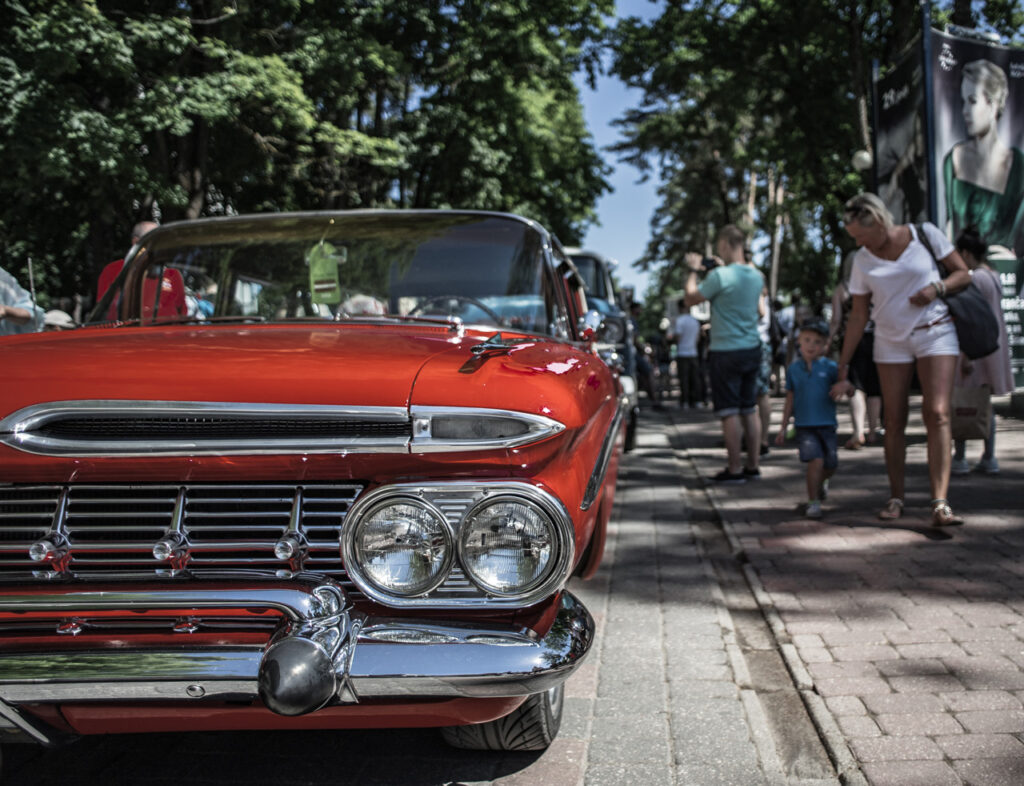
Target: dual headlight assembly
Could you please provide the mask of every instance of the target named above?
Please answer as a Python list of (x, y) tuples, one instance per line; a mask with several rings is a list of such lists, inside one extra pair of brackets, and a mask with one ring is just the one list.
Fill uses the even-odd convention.
[(346, 517), (342, 538), (342, 554), (350, 579), (370, 598), (391, 606), (428, 606), (451, 605), (493, 606), (528, 605), (552, 593), (569, 577), (574, 553), (573, 527), (564, 507), (556, 498), (541, 489), (522, 483), (435, 484), (431, 485), (407, 484), (381, 487), (357, 502)]

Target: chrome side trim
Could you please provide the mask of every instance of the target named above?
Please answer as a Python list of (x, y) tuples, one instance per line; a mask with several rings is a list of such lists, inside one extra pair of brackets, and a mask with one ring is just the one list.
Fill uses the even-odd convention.
[[(517, 411), (466, 407), (432, 407), (412, 406), (411, 411), (413, 422), (411, 453), (446, 452), (474, 450), (510, 449), (538, 441), (558, 434), (565, 430), (565, 425), (549, 417)], [(528, 430), (523, 434), (511, 437), (487, 439), (446, 439), (435, 437), (432, 432), (432, 419), (444, 416), (483, 420), (492, 419), (508, 419), (515, 420), (525, 425)]]
[[(310, 454), (349, 452), (364, 453), (418, 453), (510, 449), (561, 433), (567, 427), (550, 417), (517, 411), (467, 407), (412, 407), (410, 411), (400, 407), (350, 407), (322, 405), (222, 402), (98, 400), (70, 400), (42, 403), (23, 408), (0, 420), (0, 443), (34, 455), (126, 457), (187, 456), (202, 454), (233, 455), (276, 455), (293, 453)], [(136, 439), (84, 438), (69, 439), (40, 433), (49, 425), (72, 419), (118, 419), (170, 418), (219, 418), (239, 426), (239, 433), (229, 438), (176, 438), (172, 436), (153, 436)], [(412, 436), (333, 436), (270, 437), (246, 434), (245, 426), (268, 420), (280, 422), (314, 420), (332, 423), (364, 421), (368, 424), (409, 424)], [(434, 417), (455, 417), (469, 420), (508, 419), (523, 423), (527, 431), (511, 437), (468, 439), (444, 439), (431, 434)]]
[(0, 420), (0, 443), (26, 452), (45, 455), (134, 456), (181, 456), (211, 453), (222, 455), (278, 455), (282, 453), (391, 452), (407, 452), (409, 437), (285, 438), (248, 437), (242, 434), (229, 440), (161, 439), (116, 440), (80, 439), (71, 440), (45, 436), (35, 433), (48, 424), (71, 418), (147, 417), (221, 417), (242, 425), (267, 419), (280, 420), (364, 421), (382, 423), (408, 423), (409, 415), (404, 407), (342, 407), (338, 406), (260, 403), (102, 400), (70, 400), (36, 404), (17, 411)]
[[(518, 608), (536, 603), (553, 594), (569, 579), (575, 555), (575, 533), (572, 521), (563, 503), (551, 493), (529, 483), (513, 481), (481, 481), (471, 482), (453, 481), (434, 483), (408, 483), (383, 486), (361, 496), (350, 509), (341, 536), (342, 557), (350, 580), (368, 598), (392, 608)], [(389, 498), (398, 499), (410, 496), (429, 502), (444, 514), (453, 530), (453, 548), (457, 548), (463, 523), (470, 513), (489, 498), (509, 496), (523, 498), (539, 507), (553, 521), (558, 550), (548, 573), (540, 583), (524, 592), (499, 596), (478, 589), (480, 595), (467, 597), (446, 597), (437, 592), (421, 596), (403, 597), (383, 592), (364, 577), (359, 566), (353, 540), (361, 516)]]
[[(536, 694), (563, 683), (581, 663), (593, 643), (595, 622), (584, 606), (570, 593), (562, 592), (555, 620), (546, 635), (539, 637), (528, 629), (430, 620), (408, 621), (370, 618), (356, 634), (354, 649), (347, 663), (336, 662), (339, 684), (347, 677), (348, 694), (339, 689), (329, 704), (396, 698), (407, 701), (447, 697), (504, 697)], [(187, 643), (174, 650), (130, 650), (126, 651), (18, 653), (0, 654), (0, 713), (23, 729), (16, 706), (4, 712), (4, 704), (97, 700), (124, 701), (218, 701), (226, 699), (254, 700), (260, 692), (257, 683), (263, 654), (260, 647), (187, 649)]]
[(628, 402), (624, 396), (619, 400), (616, 412), (605, 438), (600, 452), (588, 483), (580, 506), (580, 510), (588, 510), (595, 500), (604, 480), (622, 424), (625, 413), (628, 406)]

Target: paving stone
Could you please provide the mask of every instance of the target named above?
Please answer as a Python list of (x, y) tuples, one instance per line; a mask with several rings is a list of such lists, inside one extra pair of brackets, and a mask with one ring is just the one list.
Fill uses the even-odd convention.
[(826, 704), (829, 710), (836, 716), (849, 715), (864, 715), (868, 712), (862, 700), (853, 696), (836, 696), (826, 699)]
[(1007, 733), (1024, 732), (1024, 710), (1008, 710), (970, 711), (954, 713), (956, 718), (969, 733)]
[(840, 715), (836, 719), (841, 732), (848, 737), (880, 737), (882, 733), (876, 721), (866, 715)]
[(887, 762), (868, 763), (863, 766), (863, 773), (872, 786), (962, 786), (962, 781), (952, 767), (944, 762), (928, 761), (885, 761)]
[(896, 649), (888, 645), (855, 645), (851, 646), (835, 646), (831, 648), (832, 655), (838, 661), (877, 661), (897, 659), (901, 656)]
[(947, 675), (928, 675), (924, 676), (893, 677), (888, 680), (894, 691), (909, 693), (930, 693), (951, 692), (963, 689), (963, 685), (957, 678)]
[(865, 677), (878, 677), (879, 669), (875, 664), (868, 662), (832, 662), (820, 663), (808, 662), (807, 668), (812, 677), (816, 679), (831, 679)]
[(949, 709), (957, 712), (966, 711), (989, 710), (1020, 709), (1022, 705), (1021, 700), (1013, 694), (1005, 691), (964, 691), (964, 692), (940, 694), (940, 698), (944, 701)]
[(1024, 759), (980, 759), (968, 761), (958, 761), (954, 763), (954, 767), (963, 780), (965, 786), (1020, 786), (1024, 781)]
[(918, 676), (948, 673), (949, 671), (944, 661), (932, 658), (916, 659), (902, 659), (878, 661), (876, 665), (879, 673), (884, 676)]
[(890, 693), (892, 689), (884, 679), (878, 678), (865, 677), (861, 678), (840, 678), (816, 680), (815, 686), (819, 694), (825, 697), (838, 696), (859, 696)]
[(950, 759), (1019, 758), (1024, 757), (1024, 744), (1018, 738), (1011, 734), (961, 734), (952, 736), (938, 736), (935, 741)]
[(942, 750), (931, 740), (926, 737), (902, 737), (884, 736), (877, 738), (857, 738), (850, 740), (851, 749), (861, 762), (924, 760), (941, 760), (944, 756)]
[(863, 696), (862, 701), (867, 710), (874, 714), (898, 714), (939, 712), (945, 709), (944, 703), (937, 696), (929, 694), (894, 693), (890, 694), (872, 695)]
[(877, 714), (875, 719), (881, 729), (887, 734), (895, 736), (924, 736), (947, 735), (962, 733), (963, 729), (953, 716), (944, 712), (920, 712), (909, 714)]
[(651, 784), (651, 786), (674, 786), (675, 782), (671, 767), (665, 764), (641, 763), (588, 764), (583, 783), (587, 786), (619, 786), (623, 784), (636, 783)]

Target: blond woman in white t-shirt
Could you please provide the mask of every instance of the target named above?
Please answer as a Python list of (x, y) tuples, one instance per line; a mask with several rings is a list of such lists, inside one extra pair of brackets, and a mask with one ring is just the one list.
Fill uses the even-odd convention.
[(933, 526), (946, 526), (963, 523), (947, 502), (951, 458), (950, 401), (959, 349), (955, 328), (941, 295), (961, 290), (971, 282), (967, 266), (942, 232), (929, 223), (923, 229), (949, 275), (942, 279), (930, 253), (918, 238), (915, 226), (896, 225), (883, 202), (875, 194), (863, 193), (845, 203), (844, 227), (860, 248), (854, 258), (849, 288), (853, 301), (840, 357), (839, 379), (831, 390), (834, 398), (852, 394), (853, 387), (847, 378), (849, 363), (869, 317), (875, 322), (874, 358), (880, 378), (885, 422), (885, 456), (891, 496), (878, 516), (888, 521), (901, 517), (904, 505), (905, 439), (911, 382), (916, 368), (922, 391), (922, 416), (927, 430), (927, 449)]

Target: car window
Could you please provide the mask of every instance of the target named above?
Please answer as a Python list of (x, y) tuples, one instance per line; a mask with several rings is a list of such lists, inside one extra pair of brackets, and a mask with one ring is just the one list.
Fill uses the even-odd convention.
[[(302, 216), (258, 217), (184, 224), (177, 230), (172, 224), (150, 238), (146, 252), (149, 270), (172, 271), (183, 283), (183, 308), (190, 319), (248, 319), (267, 321), (385, 316), (459, 318), (469, 324), (487, 324), (528, 332), (567, 335), (564, 313), (544, 262), (544, 236), (533, 227), (513, 218), (474, 214), (395, 213), (309, 214)], [(137, 278), (136, 315), (145, 323), (175, 321), (183, 310), (168, 311), (161, 291), (159, 308), (154, 308), (152, 291), (143, 289), (147, 277)]]

